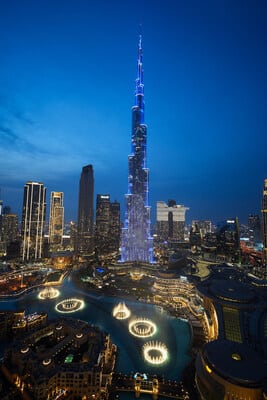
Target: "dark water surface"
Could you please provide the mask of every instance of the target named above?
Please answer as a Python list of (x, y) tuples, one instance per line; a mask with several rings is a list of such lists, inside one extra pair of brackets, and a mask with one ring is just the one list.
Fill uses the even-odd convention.
[[(59, 288), (60, 292), (60, 296), (56, 299), (46, 300), (38, 300), (38, 291), (14, 300), (4, 301), (0, 301), (0, 309), (17, 310), (19, 309), (26, 310), (26, 314), (36, 312), (47, 312), (50, 318), (68, 316), (86, 321), (97, 326), (109, 333), (113, 342), (118, 346), (118, 355), (116, 365), (116, 370), (127, 374), (133, 372), (138, 372), (162, 375), (168, 379), (180, 380), (183, 368), (190, 362), (190, 357), (188, 353), (190, 342), (190, 330), (187, 322), (173, 318), (156, 306), (135, 301), (131, 301), (125, 300), (126, 305), (131, 311), (131, 317), (143, 317), (151, 319), (157, 326), (157, 332), (153, 337), (144, 339), (132, 336), (128, 331), (128, 320), (124, 321), (116, 320), (112, 315), (113, 308), (121, 299), (114, 297), (106, 297), (88, 292), (74, 286), (70, 278), (64, 282), (63, 286)], [(143, 359), (141, 350), (144, 343), (151, 340), (164, 342), (168, 349), (169, 357), (165, 363), (159, 366), (152, 366)], [(72, 297), (76, 297), (85, 301), (85, 306), (82, 310), (69, 314), (64, 314), (58, 313), (55, 309), (55, 305), (60, 301)]]

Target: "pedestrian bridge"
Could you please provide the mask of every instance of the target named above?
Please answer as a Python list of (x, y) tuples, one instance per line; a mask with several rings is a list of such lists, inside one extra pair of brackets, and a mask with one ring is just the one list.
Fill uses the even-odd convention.
[[(146, 374), (136, 373), (133, 375), (126, 375), (119, 373), (115, 373), (113, 377), (111, 391), (114, 394), (121, 392), (134, 392), (136, 398), (139, 398), (142, 393), (147, 394), (151, 394), (154, 400), (161, 396), (167, 397), (179, 400), (185, 400), (189, 399), (188, 393), (184, 388), (182, 382), (170, 381), (163, 378), (159, 378), (155, 376), (150, 376)], [(120, 397), (116, 395), (115, 397)]]
[(158, 384), (158, 380), (155, 376), (152, 380), (149, 380), (146, 374), (142, 374), (136, 373), (134, 379), (134, 388), (135, 394), (137, 398), (139, 397), (141, 393), (146, 393), (151, 394), (154, 396), (152, 397), (157, 397), (159, 390)]

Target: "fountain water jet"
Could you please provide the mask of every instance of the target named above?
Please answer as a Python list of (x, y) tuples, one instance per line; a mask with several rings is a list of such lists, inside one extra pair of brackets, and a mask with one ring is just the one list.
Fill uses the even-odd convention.
[(148, 319), (144, 318), (136, 318), (130, 322), (128, 328), (130, 333), (134, 336), (142, 338), (150, 337), (154, 335), (157, 329), (156, 324), (152, 321)]
[(162, 364), (167, 360), (168, 356), (168, 350), (165, 344), (161, 342), (155, 341), (151, 341), (144, 344), (142, 349), (144, 358), (148, 363), (156, 365)]
[(124, 302), (119, 302), (117, 306), (116, 305), (113, 309), (112, 315), (117, 319), (122, 320), (129, 318), (129, 317), (131, 314), (130, 310), (128, 308), (125, 304)]
[(46, 287), (46, 288), (40, 291), (38, 295), (38, 298), (42, 300), (57, 298), (58, 297), (60, 293), (59, 290), (52, 287)]
[(71, 299), (66, 299), (56, 304), (55, 308), (56, 310), (57, 311), (61, 313), (70, 313), (75, 312), (83, 308), (85, 304), (83, 300), (75, 298), (69, 298)]

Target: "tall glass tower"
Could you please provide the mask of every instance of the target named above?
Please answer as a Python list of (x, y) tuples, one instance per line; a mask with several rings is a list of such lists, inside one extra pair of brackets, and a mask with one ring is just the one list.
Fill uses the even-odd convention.
[(44, 229), (46, 214), (46, 189), (42, 183), (29, 181), (24, 187), (23, 209), (22, 216), (22, 224), (21, 228), (22, 242), (22, 259), (27, 261), (33, 259), (41, 259), (43, 252), (43, 245)]
[(82, 168), (82, 172), (80, 177), (79, 192), (78, 217), (77, 235), (76, 246), (76, 254), (81, 255), (87, 256), (93, 253), (94, 249), (94, 211), (93, 207), (94, 191), (94, 173), (92, 165), (87, 165)]
[(52, 191), (50, 197), (50, 206), (49, 229), (49, 243), (52, 244), (62, 244), (64, 224), (64, 215), (63, 196), (64, 198), (63, 192), (58, 192)]
[(125, 196), (126, 202), (126, 208), (124, 226), (122, 230), (121, 261), (126, 262), (132, 261), (137, 262), (153, 262), (153, 241), (150, 231), (150, 207), (148, 204), (148, 194), (149, 190), (148, 185), (149, 172), (146, 163), (147, 137), (147, 127), (144, 122), (144, 94), (143, 71), (142, 39), (140, 35), (138, 50), (138, 68), (135, 91), (135, 103), (132, 109), (131, 153), (128, 157), (128, 192)]

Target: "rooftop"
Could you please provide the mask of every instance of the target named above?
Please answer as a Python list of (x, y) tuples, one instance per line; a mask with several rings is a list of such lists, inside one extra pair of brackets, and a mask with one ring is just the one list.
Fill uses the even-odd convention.
[(230, 379), (236, 381), (244, 385), (251, 385), (263, 382), (266, 377), (266, 366), (264, 363), (263, 358), (248, 345), (226, 340), (215, 340), (217, 341), (210, 342), (205, 345), (203, 349), (203, 355), (210, 369), (222, 376), (226, 376)]

